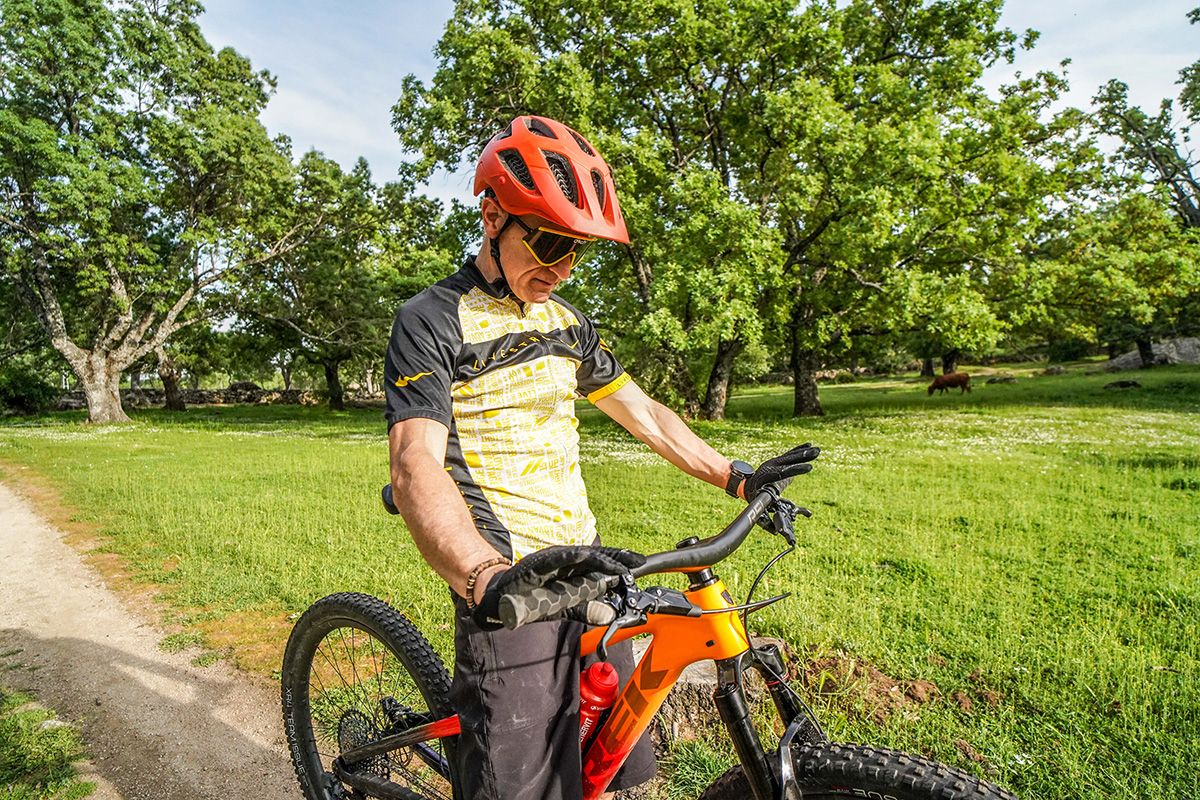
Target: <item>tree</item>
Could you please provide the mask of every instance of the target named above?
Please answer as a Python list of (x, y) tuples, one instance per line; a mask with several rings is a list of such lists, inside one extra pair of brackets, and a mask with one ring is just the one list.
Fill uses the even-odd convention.
[(71, 366), (86, 392), (91, 422), (127, 422), (118, 391), (121, 372), (140, 359), (161, 349), (174, 333), (203, 313), (184, 314), (219, 285), (234, 283), (241, 272), (289, 248), (299, 231), (275, 228), (269, 209), (287, 182), (288, 160), (257, 120), (274, 82), (230, 48), (214, 53), (194, 22), (202, 7), (193, 0), (132, 0), (113, 6), (94, 0), (0, 0), (0, 197), (0, 265), (11, 274), (54, 347)]
[(1200, 296), (1200, 231), (1184, 228), (1172, 210), (1155, 198), (1138, 193), (1091, 211), (1079, 211), (1065, 236), (1043, 244), (1036, 255), (1033, 270), (1040, 274), (1040, 292), (1045, 292), (1048, 301), (1040, 321), (1042, 331), (1088, 342), (1107, 342), (1115, 346), (1136, 343), (1145, 366), (1153, 365), (1152, 339), (1167, 335), (1186, 335), (1200, 330), (1200, 322), (1193, 316)]
[[(1191, 128), (1189, 124), (1200, 122), (1200, 59), (1180, 71), (1181, 90), (1179, 100), (1186, 122), (1176, 120), (1174, 103), (1169, 99), (1162, 100), (1157, 114), (1151, 115), (1128, 103), (1128, 85), (1118, 80), (1110, 80), (1095, 97), (1097, 125), (1101, 131), (1120, 140), (1115, 160), (1132, 168), (1134, 180), (1165, 191), (1167, 200), (1186, 228), (1200, 229), (1200, 176), (1197, 157), (1185, 147), (1190, 140)], [(1187, 15), (1193, 24), (1200, 22), (1200, 7)]]
[(243, 291), (237, 306), (246, 320), (269, 329), (281, 341), (290, 342), (301, 355), (323, 369), (331, 408), (339, 411), (345, 407), (339, 367), (366, 347), (382, 351), (391, 310), (389, 300), (394, 294), (389, 275), (377, 259), (377, 242), (382, 219), (366, 162), (360, 159), (351, 173), (344, 173), (337, 163), (312, 150), (302, 157), (296, 169), (296, 184), (288, 215), (292, 226), (311, 228), (311, 234), (301, 243), (243, 281)]
[(721, 417), (734, 363), (745, 353), (761, 352), (782, 324), (796, 380), (795, 414), (821, 413), (814, 375), (828, 355), (851, 346), (851, 331), (888, 320), (869, 320), (890, 282), (917, 268), (952, 280), (962, 272), (979, 281), (989, 261), (1007, 255), (1059, 183), (1057, 149), (1076, 118), (1040, 119), (1063, 85), (1053, 74), (1020, 81), (994, 101), (977, 85), (983, 68), (1015, 51), (1016, 36), (996, 26), (1001, 2), (944, 2), (929, 6), (907, 0), (795, 3), (773, 0), (704, 4), (674, 0), (635, 4), (606, 0), (492, 4), (462, 0), (437, 47), (440, 67), (428, 87), (409, 76), (392, 120), (404, 143), (424, 156), (411, 166), (415, 175), (474, 156), (489, 135), (518, 113), (541, 113), (570, 121), (599, 146), (613, 165), (634, 244), (596, 260), (580, 282), (589, 292), (584, 307), (633, 321), (615, 344), (669, 381), (686, 408)]

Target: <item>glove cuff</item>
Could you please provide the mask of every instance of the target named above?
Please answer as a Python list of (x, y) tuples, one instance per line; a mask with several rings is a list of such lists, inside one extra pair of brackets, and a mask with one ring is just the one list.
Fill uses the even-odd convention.
[(473, 610), (477, 607), (474, 601), (474, 591), (476, 583), (481, 573), (492, 567), (501, 565), (512, 566), (512, 560), (501, 556), (484, 561), (476, 565), (470, 572), (467, 577), (465, 587), (465, 599), (468, 610)]

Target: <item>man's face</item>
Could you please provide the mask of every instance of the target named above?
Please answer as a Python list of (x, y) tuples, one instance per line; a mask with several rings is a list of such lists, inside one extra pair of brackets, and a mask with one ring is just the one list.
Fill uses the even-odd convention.
[(492, 201), (485, 200), (483, 211), (485, 234), (491, 237), (503, 226), (504, 231), (499, 240), (504, 275), (514, 296), (526, 303), (545, 303), (558, 285), (569, 278), (574, 261), (573, 257), (564, 258), (549, 266), (544, 266), (537, 260), (523, 241), (528, 230), (536, 230), (542, 226), (554, 228), (547, 220), (536, 215), (523, 215), (518, 218), (526, 227), (514, 222), (504, 227), (509, 215)]
[[(558, 285), (569, 278), (572, 270), (573, 258), (567, 257), (550, 266), (540, 264), (523, 242), (526, 232), (522, 227), (514, 223), (508, 226), (500, 240), (501, 256), (505, 276), (514, 295), (525, 303), (545, 303)], [(548, 221), (535, 215), (525, 215), (520, 218), (528, 227), (534, 230), (541, 226), (551, 226)]]

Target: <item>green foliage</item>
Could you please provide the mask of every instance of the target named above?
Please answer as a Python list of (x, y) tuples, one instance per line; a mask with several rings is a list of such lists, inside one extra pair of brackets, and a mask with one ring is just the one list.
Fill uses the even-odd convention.
[(236, 281), (237, 268), (273, 255), (294, 232), (281, 227), (271, 209), (288, 173), (286, 143), (272, 143), (257, 118), (273, 87), (272, 79), (229, 48), (215, 53), (202, 36), (195, 20), (202, 7), (191, 0), (122, 3), (4, 0), (0, 10), (0, 184), (6, 189), (0, 196), (0, 269), (15, 276), (19, 289), (54, 345), (87, 387), (113, 386), (121, 371), (166, 341), (184, 323), (184, 309), (205, 299), (216, 284)]
[(466, 211), (459, 206), (443, 221), (439, 202), (412, 195), (406, 183), (391, 183), (380, 192), (372, 182), (366, 162), (361, 159), (349, 173), (315, 150), (305, 154), (297, 166), (294, 190), (285, 207), (290, 226), (311, 232), (293, 248), (243, 278), (235, 303), (244, 332), (261, 340), (260, 352), (295, 353), (323, 369), (327, 383), (327, 396), (335, 407), (342, 404), (339, 371), (348, 362), (381, 361), (395, 310), (403, 300), (457, 268), (462, 257), (460, 236)]
[(1182, 228), (1177, 218), (1165, 205), (1146, 195), (1134, 194), (1108, 206), (1076, 212), (1063, 234), (1042, 244), (1032, 255), (1030, 287), (1045, 297), (1036, 318), (1031, 318), (1026, 326), (1087, 342), (1107, 342), (1123, 345), (1136, 340), (1195, 333), (1196, 321), (1191, 312), (1200, 297), (1200, 238), (1195, 230)]
[(93, 784), (77, 780), (75, 765), (84, 755), (81, 740), (75, 729), (56, 722), (53, 712), (28, 706), (33, 701), (29, 696), (0, 690), (0, 786), (4, 787), (4, 797), (10, 800), (75, 800), (89, 796), (95, 788)]
[[(928, 323), (947, 349), (958, 340), (993, 342), (1004, 327), (985, 305), (988, 264), (1008, 255), (1051, 199), (1064, 193), (1074, 174), (1090, 169), (1091, 145), (1074, 140), (1081, 118), (1076, 111), (1042, 120), (1064, 84), (1051, 73), (1023, 80), (990, 100), (977, 83), (985, 66), (1013, 56), (1017, 37), (997, 25), (1000, 3), (820, 2), (798, 8), (781, 0), (755, 0), (699, 5), (678, 0), (633, 5), (613, 0), (522, 2), (496, 6), (462, 0), (438, 44), (439, 68), (428, 87), (410, 76), (394, 109), (393, 125), (408, 147), (422, 156), (409, 170), (419, 178), (438, 165), (458, 166), (516, 113), (541, 113), (568, 121), (596, 142), (613, 167), (634, 245), (600, 255), (576, 286), (576, 299), (602, 320), (637, 319), (639, 324), (620, 327), (616, 347), (658, 391), (671, 391), (698, 408), (697, 384), (714, 388), (738, 354), (766, 347), (826, 353), (849, 348), (856, 328)], [(895, 303), (909, 282), (948, 284), (940, 293), (969, 305), (965, 321), (931, 320)], [(710, 393), (704, 413), (720, 412)]]
[[(1200, 228), (1200, 176), (1196, 171), (1197, 164), (1188, 147), (1191, 137), (1191, 124), (1200, 122), (1200, 60), (1180, 71), (1179, 107), (1183, 114), (1183, 120), (1176, 119), (1174, 102), (1164, 98), (1156, 114), (1148, 113), (1128, 102), (1128, 85), (1115, 78), (1103, 86), (1095, 97), (1097, 127), (1104, 133), (1116, 138), (1120, 144), (1113, 161), (1132, 168), (1131, 182), (1135, 188), (1143, 181), (1159, 189), (1162, 202), (1174, 210), (1182, 224), (1189, 228)], [(1188, 18), (1194, 24), (1200, 21), (1200, 8), (1189, 11)]]
[(12, 361), (0, 370), (0, 409), (23, 415), (34, 415), (44, 413), (52, 408), (60, 396), (61, 391), (30, 365), (21, 361)]

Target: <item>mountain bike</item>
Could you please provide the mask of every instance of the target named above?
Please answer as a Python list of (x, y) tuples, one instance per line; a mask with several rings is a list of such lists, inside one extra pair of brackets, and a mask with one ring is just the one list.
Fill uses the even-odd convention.
[[(718, 779), (701, 795), (701, 800), (785, 800), (858, 797), (882, 800), (1016, 800), (1012, 793), (963, 772), (922, 757), (864, 745), (830, 742), (803, 697), (788, 684), (782, 652), (773, 644), (753, 645), (747, 633), (747, 615), (788, 597), (784, 594), (756, 601), (752, 594), (768, 569), (795, 548), (794, 520), (811, 513), (781, 497), (786, 481), (768, 486), (719, 534), (703, 541), (691, 537), (669, 551), (653, 554), (606, 597), (617, 616), (606, 628), (591, 628), (581, 637), (581, 652), (605, 658), (607, 646), (643, 633), (652, 636), (636, 668), (581, 757), (585, 799), (599, 798), (688, 665), (707, 660), (715, 662), (718, 681), (712, 697), (739, 763)], [(308, 800), (454, 798), (454, 742), (460, 726), (448, 699), (450, 676), (422, 633), (402, 614), (379, 599), (358, 593), (339, 593), (319, 600), (297, 620), (286, 648), (282, 671), (282, 701), (286, 732), (297, 777)], [(758, 526), (785, 538), (788, 547), (769, 561), (753, 583), (746, 603), (736, 604), (713, 567), (736, 550)], [(783, 734), (765, 746), (752, 717), (746, 680), (753, 672), (761, 676)], [(542, 605), (506, 602), (500, 604), (506, 626), (536, 623)], [(660, 586), (640, 588), (635, 579), (663, 573), (681, 573), (688, 583), (684, 591)]]

